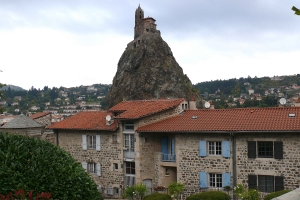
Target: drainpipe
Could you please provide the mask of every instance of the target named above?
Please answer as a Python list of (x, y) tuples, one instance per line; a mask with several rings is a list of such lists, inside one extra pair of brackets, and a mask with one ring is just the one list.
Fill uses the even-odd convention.
[[(232, 140), (232, 164), (233, 180), (233, 189), (236, 185), (236, 139), (234, 133), (230, 133)], [(233, 199), (235, 200), (237, 199), (235, 195), (233, 195)]]

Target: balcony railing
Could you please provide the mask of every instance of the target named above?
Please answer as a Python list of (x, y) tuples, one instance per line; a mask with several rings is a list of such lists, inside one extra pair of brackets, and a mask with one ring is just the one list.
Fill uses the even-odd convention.
[(176, 160), (176, 154), (162, 154), (162, 161), (165, 162), (175, 162)]
[(135, 154), (134, 149), (125, 149), (123, 150), (124, 154), (124, 158), (135, 158)]

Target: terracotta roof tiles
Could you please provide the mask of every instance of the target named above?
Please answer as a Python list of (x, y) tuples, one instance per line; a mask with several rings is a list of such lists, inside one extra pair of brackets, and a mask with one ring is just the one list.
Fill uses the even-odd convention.
[(265, 131), (300, 131), (300, 107), (289, 107), (287, 108), (256, 108), (234, 109), (199, 110), (189, 110), (180, 115), (168, 119), (144, 126), (138, 128), (137, 131), (142, 132), (242, 132)]
[(48, 115), (52, 113), (49, 112), (40, 112), (36, 113), (30, 116), (31, 119), (35, 119)]
[(52, 125), (47, 127), (47, 128), (52, 129), (60, 129), (79, 130), (99, 130), (114, 131), (118, 128), (118, 124), (115, 120), (111, 125), (106, 125), (106, 118), (107, 114), (112, 116), (112, 112), (100, 111), (89, 111), (87, 112), (81, 112), (75, 115), (69, 117), (65, 119), (60, 122), (55, 123)]
[(184, 101), (183, 97), (179, 99), (175, 99), (167, 99), (147, 100), (141, 100), (125, 101), (121, 102), (110, 109), (108, 111), (120, 113), (114, 118), (117, 119), (137, 119), (154, 114), (159, 112), (177, 107), (180, 103)]

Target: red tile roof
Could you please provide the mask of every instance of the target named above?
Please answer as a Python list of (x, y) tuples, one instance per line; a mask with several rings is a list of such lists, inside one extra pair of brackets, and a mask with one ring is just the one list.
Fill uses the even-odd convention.
[(52, 125), (47, 127), (47, 128), (52, 129), (60, 129), (81, 130), (101, 130), (114, 131), (118, 128), (118, 124), (115, 120), (111, 125), (106, 125), (106, 118), (107, 114), (112, 116), (112, 112), (100, 111), (89, 111), (87, 112), (81, 112), (75, 115), (69, 117), (60, 122), (58, 122)]
[(116, 116), (115, 119), (137, 119), (154, 114), (159, 112), (177, 107), (180, 103), (184, 101), (184, 100), (185, 99), (182, 98), (178, 99), (167, 99), (147, 100), (141, 100), (125, 101), (121, 102), (110, 109), (108, 110), (112, 112), (118, 112), (116, 113), (122, 112), (122, 113)]
[[(162, 121), (140, 127), (136, 130), (139, 132), (242, 132), (265, 131), (300, 131), (300, 107), (291, 107), (287, 108), (257, 108), (235, 109), (197, 110), (189, 110), (182, 114)], [(295, 114), (295, 117), (289, 116), (289, 114)]]
[(36, 113), (30, 116), (31, 119), (36, 119), (47, 115), (51, 113), (49, 112), (40, 112)]

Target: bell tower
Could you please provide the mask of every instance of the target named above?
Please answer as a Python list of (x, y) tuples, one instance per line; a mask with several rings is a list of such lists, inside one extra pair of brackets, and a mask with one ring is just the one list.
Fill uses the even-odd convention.
[(139, 5), (135, 12), (135, 20), (134, 35), (134, 39), (141, 35), (143, 32), (143, 23), (142, 19), (144, 18), (144, 12), (141, 8), (140, 5)]

